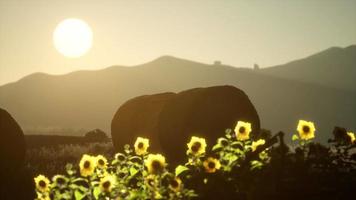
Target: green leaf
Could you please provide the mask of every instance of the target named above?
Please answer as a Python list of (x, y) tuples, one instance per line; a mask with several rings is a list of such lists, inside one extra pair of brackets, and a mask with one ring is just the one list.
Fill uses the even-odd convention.
[(69, 163), (68, 164), (67, 163), (65, 167), (66, 169), (67, 170), (71, 170), (73, 167), (73, 165)]
[(68, 200), (72, 199), (70, 192), (65, 192), (60, 195), (57, 196), (61, 198), (57, 198), (59, 199), (68, 199)]
[(264, 164), (256, 160), (253, 160), (252, 162), (251, 160), (251, 164), (250, 162), (251, 166), (250, 170), (259, 169), (261, 169), (263, 165)]
[(231, 163), (238, 159), (239, 158), (235, 155), (231, 154), (226, 158), (230, 161), (228, 162)]
[(115, 164), (119, 163), (119, 161), (115, 159), (110, 163), (113, 165), (117, 165)]
[(65, 167), (66, 171), (69, 176), (73, 176), (71, 175), (75, 174), (75, 170), (73, 169), (73, 165), (71, 164), (67, 164)]
[(298, 140), (299, 139), (298, 135), (294, 134), (293, 133), (292, 140), (293, 141)]
[(131, 176), (133, 176), (137, 174), (138, 172), (138, 170), (136, 168), (132, 167), (131, 167), (129, 171)]
[(265, 160), (269, 158), (269, 156), (267, 152), (264, 151), (259, 154), (259, 158), (262, 160)]
[(126, 154), (130, 154), (131, 152), (131, 150), (130, 145), (126, 144), (125, 146), (124, 144), (124, 151)]
[(189, 170), (189, 168), (185, 166), (181, 165), (178, 165), (175, 170), (175, 175), (178, 176), (183, 172)]
[(83, 186), (80, 186), (77, 188), (83, 192), (87, 192), (88, 190), (88, 188)]
[(218, 151), (222, 149), (224, 147), (220, 145), (222, 144), (217, 144), (213, 146), (212, 151)]
[(240, 150), (244, 149), (244, 146), (242, 142), (238, 141), (233, 141), (235, 142), (231, 143), (231, 146), (235, 149), (240, 149)]
[(88, 182), (86, 179), (79, 177), (80, 178), (76, 178), (72, 181), (75, 182), (80, 182), (78, 181)]
[(100, 181), (91, 181), (91, 185), (96, 186), (100, 185)]
[(85, 196), (83, 193), (78, 190), (75, 190), (74, 194), (75, 198), (75, 200), (80, 200), (84, 198)]
[(101, 192), (101, 191), (99, 187), (95, 187), (93, 191), (93, 196), (94, 194), (95, 199), (98, 199)]
[(142, 162), (142, 158), (138, 156), (133, 156), (128, 159), (133, 162), (138, 163)]
[(232, 130), (231, 129), (227, 129), (226, 128), (225, 133), (226, 138), (230, 139), (231, 138), (231, 134)]

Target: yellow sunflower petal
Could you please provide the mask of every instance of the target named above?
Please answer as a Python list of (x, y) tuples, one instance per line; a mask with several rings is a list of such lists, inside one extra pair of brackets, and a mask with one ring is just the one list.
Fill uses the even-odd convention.
[(297, 130), (301, 139), (304, 140), (309, 140), (315, 137), (315, 126), (313, 122), (309, 122), (304, 120), (299, 120), (297, 128)]
[(107, 175), (100, 179), (100, 188), (102, 192), (111, 192), (112, 190), (116, 185), (117, 184), (115, 176), (111, 175), (107, 174), (109, 175)]
[(180, 191), (182, 182), (180, 178), (179, 177), (175, 177), (175, 178), (171, 180), (169, 184), (169, 188), (173, 191), (176, 192)]
[(81, 175), (85, 177), (90, 176), (94, 173), (97, 163), (97, 159), (95, 157), (85, 154), (84, 154), (81, 159), (79, 164), (80, 170)]
[(146, 160), (145, 161), (145, 165), (147, 168), (149, 173), (154, 174), (158, 174), (162, 172), (167, 164), (166, 165), (165, 157), (160, 154), (149, 154)]
[(208, 158), (203, 162), (203, 166), (204, 166), (206, 172), (209, 173), (213, 173), (220, 169), (221, 165), (219, 161), (220, 160), (218, 160), (214, 158), (210, 157)]
[(188, 144), (187, 143), (188, 149), (188, 153), (189, 153), (196, 156), (200, 155), (205, 153), (207, 144), (206, 145), (206, 140), (204, 138), (200, 138), (195, 136), (193, 136)]
[(138, 137), (135, 142), (134, 146), (135, 150), (135, 153), (138, 155), (143, 155), (147, 153), (147, 150), (149, 146), (149, 139), (140, 137)]
[(347, 132), (347, 134), (349, 137), (352, 144), (355, 143), (356, 140), (355, 135), (353, 132)]
[(48, 192), (50, 188), (49, 189), (50, 182), (48, 178), (43, 175), (38, 175), (38, 176), (34, 178), (35, 183), (36, 187), (37, 190), (43, 193)]
[(251, 137), (249, 136), (251, 131), (252, 131), (251, 123), (248, 122), (238, 121), (236, 126), (234, 130), (236, 135), (237, 140), (244, 141), (249, 139)]
[(107, 168), (107, 160), (103, 155), (100, 155), (96, 156), (96, 165), (98, 168), (105, 169)]

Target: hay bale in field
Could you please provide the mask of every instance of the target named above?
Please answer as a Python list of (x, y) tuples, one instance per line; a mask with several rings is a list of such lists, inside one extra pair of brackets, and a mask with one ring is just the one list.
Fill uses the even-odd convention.
[(122, 151), (125, 144), (133, 144), (138, 136), (145, 137), (150, 139), (150, 151), (161, 151), (159, 140), (157, 133), (158, 117), (166, 102), (170, 99), (176, 94), (172, 93), (163, 93), (161, 94), (147, 95), (141, 96), (131, 99), (126, 102), (119, 108), (114, 117), (112, 121), (111, 128), (112, 141), (116, 151)]
[(252, 123), (253, 132), (259, 132), (260, 128), (260, 121), (256, 110), (246, 94), (241, 90), (232, 86), (214, 86), (214, 87), (190, 89), (179, 93), (167, 93), (155, 95), (150, 95), (138, 97), (131, 100), (122, 105), (116, 113), (112, 122), (112, 136), (114, 145), (117, 150), (122, 150), (123, 144), (132, 144), (137, 136), (148, 137), (153, 147), (150, 151), (161, 150), (168, 158), (168, 162), (173, 163), (184, 161), (187, 143), (192, 135), (198, 136), (206, 138), (208, 145), (213, 145), (218, 137), (224, 136), (224, 133), (227, 128), (234, 128), (238, 120), (247, 121)]
[(4, 173), (8, 174), (11, 171), (15, 171), (23, 166), (25, 157), (25, 148), (26, 150), (24, 135), (22, 130), (18, 124), (15, 120), (8, 112), (0, 108), (0, 158), (1, 162), (0, 169), (0, 173)]
[(256, 110), (246, 94), (241, 90), (231, 86), (214, 86), (216, 87), (198, 88), (189, 90), (178, 93), (171, 101), (166, 104), (159, 117), (158, 133), (161, 145), (164, 152), (172, 162), (180, 161), (184, 161), (187, 146), (186, 144), (192, 135), (205, 138), (209, 149), (215, 143), (218, 137), (224, 136), (227, 128), (234, 128), (238, 120), (247, 121), (252, 123), (252, 128), (254, 132), (258, 132), (260, 128), (260, 121)]
[(16, 199), (20, 200), (25, 199), (34, 199), (35, 194), (33, 181), (31, 173), (24, 167), (26, 147), (23, 131), (16, 121), (8, 112), (0, 108), (0, 175), (0, 199), (4, 200), (11, 199)]

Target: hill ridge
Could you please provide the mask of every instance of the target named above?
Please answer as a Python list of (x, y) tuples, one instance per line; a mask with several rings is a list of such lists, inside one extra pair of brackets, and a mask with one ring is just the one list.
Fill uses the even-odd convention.
[[(262, 127), (276, 131), (282, 130), (292, 134), (295, 130), (295, 122), (300, 119), (315, 121), (321, 133), (330, 132), (334, 125), (342, 126), (351, 129), (355, 129), (356, 113), (355, 92), (332, 88), (312, 82), (295, 80), (280, 76), (275, 76), (264, 72), (263, 69), (257, 70), (237, 68), (224, 65), (205, 64), (177, 58), (168, 56), (135, 67), (131, 66), (111, 66), (103, 69), (78, 71), (62, 75), (47, 75), (43, 73), (38, 73), (32, 77), (36, 81), (29, 79), (25, 82), (14, 82), (11, 87), (0, 86), (0, 106), (8, 110), (18, 121), (25, 130), (31, 130), (43, 127), (83, 128), (87, 130), (98, 128), (109, 132), (111, 120), (119, 106), (128, 100), (136, 96), (167, 92), (177, 92), (193, 88), (220, 85), (232, 85), (243, 90), (251, 99), (261, 117)], [(43, 75), (47, 78), (35, 78)]]
[(336, 47), (332, 47), (320, 52), (307, 57), (289, 62), (285, 64), (264, 68), (259, 71), (261, 72), (276, 77), (312, 83), (349, 91), (356, 91), (356, 45), (351, 45), (344, 48)]

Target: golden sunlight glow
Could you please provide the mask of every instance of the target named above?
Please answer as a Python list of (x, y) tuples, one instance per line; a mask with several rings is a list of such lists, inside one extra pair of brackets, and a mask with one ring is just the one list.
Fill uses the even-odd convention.
[(55, 48), (62, 54), (67, 57), (74, 58), (79, 57), (83, 55), (91, 48), (93, 39), (93, 34), (91, 29), (88, 24), (83, 21), (79, 19), (66, 19), (57, 25), (53, 35), (53, 40)]

